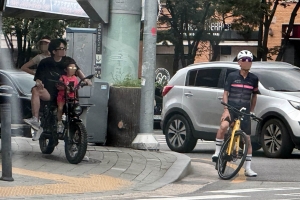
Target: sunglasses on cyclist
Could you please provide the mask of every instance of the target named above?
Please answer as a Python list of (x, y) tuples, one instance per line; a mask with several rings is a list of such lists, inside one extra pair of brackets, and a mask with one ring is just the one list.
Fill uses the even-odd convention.
[(252, 58), (248, 57), (244, 57), (240, 59), (242, 62), (247, 62), (245, 61), (249, 62), (252, 62)]

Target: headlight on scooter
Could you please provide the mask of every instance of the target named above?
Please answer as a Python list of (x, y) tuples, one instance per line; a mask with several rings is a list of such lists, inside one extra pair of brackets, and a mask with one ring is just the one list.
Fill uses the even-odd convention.
[(78, 104), (74, 105), (73, 109), (73, 113), (77, 116), (80, 116), (81, 115), (83, 111), (82, 107)]

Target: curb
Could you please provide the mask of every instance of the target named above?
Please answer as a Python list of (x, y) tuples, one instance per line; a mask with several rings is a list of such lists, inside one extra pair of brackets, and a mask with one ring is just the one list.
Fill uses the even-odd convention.
[(173, 164), (161, 178), (154, 182), (145, 186), (133, 189), (133, 190), (140, 191), (150, 191), (155, 190), (162, 187), (166, 185), (177, 181), (183, 178), (188, 175), (191, 169), (191, 158), (183, 154), (168, 151), (160, 151), (163, 153), (171, 154), (177, 157), (176, 161)]

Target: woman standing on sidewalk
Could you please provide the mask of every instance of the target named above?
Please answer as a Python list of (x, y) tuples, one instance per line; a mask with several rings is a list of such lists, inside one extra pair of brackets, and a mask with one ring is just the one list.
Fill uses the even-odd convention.
[(49, 36), (45, 36), (41, 38), (41, 39), (38, 43), (41, 53), (37, 55), (29, 61), (22, 66), (21, 69), (22, 70), (30, 74), (35, 75), (35, 70), (29, 68), (35, 65), (37, 65), (38, 66), (41, 60), (45, 58), (50, 56), (50, 54), (48, 50), (48, 46), (50, 42), (51, 38)]

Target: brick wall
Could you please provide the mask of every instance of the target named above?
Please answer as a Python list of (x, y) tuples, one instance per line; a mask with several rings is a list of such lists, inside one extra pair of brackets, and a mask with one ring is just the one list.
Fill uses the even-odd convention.
[[(282, 24), (288, 24), (290, 19), (291, 14), (296, 4), (297, 3), (289, 3), (287, 7), (285, 9), (284, 7), (279, 5), (277, 8), (276, 12), (271, 25), (270, 27), (271, 27), (273, 33), (273, 37), (269, 35), (268, 40), (268, 48), (272, 48), (276, 46), (280, 46), (281, 44), (282, 28)], [(196, 62), (202, 62), (209, 61), (209, 52), (206, 53), (196, 57)], [(297, 15), (295, 19), (295, 23), (293, 24), (300, 24), (300, 15)], [(276, 58), (276, 54), (273, 58), (274, 59)], [(256, 52), (253, 53), (256, 54)]]
[[(269, 34), (268, 43), (268, 48), (270, 48), (281, 45), (282, 29), (282, 24), (288, 24), (290, 19), (291, 14), (296, 4), (297, 3), (290, 3), (289, 6), (288, 5), (285, 9), (283, 6), (278, 6), (274, 17), (272, 23), (270, 27), (271, 28), (273, 32), (273, 36), (270, 36)], [(295, 19), (295, 23), (294, 24), (300, 23), (300, 17), (298, 14)], [(275, 57), (277, 56), (273, 56), (273, 59), (277, 58)]]

